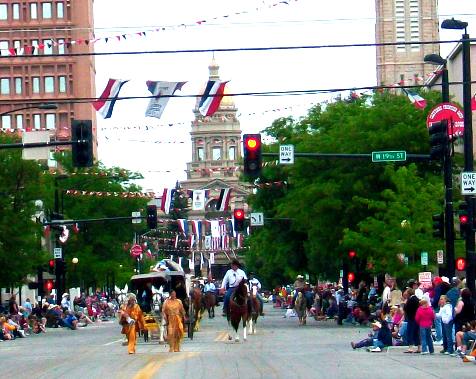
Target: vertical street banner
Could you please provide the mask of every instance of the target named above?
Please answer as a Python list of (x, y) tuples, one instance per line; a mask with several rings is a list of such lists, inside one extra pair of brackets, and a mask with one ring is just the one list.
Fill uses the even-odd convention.
[(196, 210), (203, 210), (205, 207), (205, 190), (194, 190), (193, 193), (192, 209), (195, 211)]

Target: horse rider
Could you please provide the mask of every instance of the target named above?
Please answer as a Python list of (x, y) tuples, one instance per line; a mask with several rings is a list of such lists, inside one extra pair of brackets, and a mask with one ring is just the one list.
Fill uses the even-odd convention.
[(260, 304), (260, 315), (264, 317), (263, 308), (263, 299), (261, 295), (261, 285), (260, 281), (256, 278), (253, 272), (249, 272), (249, 281), (248, 281), (250, 288), (250, 293), (252, 293), (253, 286), (257, 288), (256, 296)]
[(216, 294), (216, 287), (212, 280), (205, 279), (204, 291), (205, 295), (207, 292), (212, 292), (210, 293)]
[(247, 280), (247, 277), (245, 273), (240, 267), (241, 265), (237, 259), (233, 259), (231, 263), (231, 267), (226, 273), (222, 281), (221, 287), (220, 289), (221, 293), (225, 292), (224, 300), (223, 305), (223, 316), (227, 316), (229, 302), (232, 294), (236, 287), (237, 287), (241, 280)]

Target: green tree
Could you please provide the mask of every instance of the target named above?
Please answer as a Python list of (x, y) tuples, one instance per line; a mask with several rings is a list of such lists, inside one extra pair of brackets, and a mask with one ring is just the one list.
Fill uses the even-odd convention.
[[(250, 199), (253, 209), (263, 210), (267, 216), (292, 220), (287, 227), (281, 229), (268, 225), (254, 233), (248, 242), (250, 247), (249, 264), (259, 266), (271, 283), (277, 272), (290, 280), (292, 274), (305, 272), (325, 279), (336, 280), (349, 248), (356, 249), (362, 261), (370, 264), (369, 274), (384, 269), (396, 273), (405, 269), (412, 275), (418, 268), (415, 264), (418, 252), (431, 250), (440, 245), (432, 239), (431, 215), (442, 209), (442, 181), (439, 165), (426, 163), (382, 164), (373, 163), (368, 159), (317, 159), (297, 158), (295, 164), (286, 168), (267, 166), (263, 173), (266, 182), (279, 178), (287, 183), (286, 190), (279, 194), (271, 195), (262, 190)], [(426, 113), (413, 107), (406, 97), (384, 92), (356, 99), (340, 101), (324, 106), (319, 105), (309, 110), (308, 116), (296, 121), (289, 118), (276, 120), (265, 132), (281, 143), (293, 144), (297, 152), (346, 153), (366, 153), (383, 150), (404, 150), (410, 153), (429, 153), (428, 134), (425, 124)], [(408, 270), (398, 262), (397, 255), (403, 253), (411, 257)], [(425, 93), (429, 108), (438, 102), (439, 93)], [(409, 228), (401, 228), (402, 220), (407, 220)], [(269, 151), (277, 151), (277, 145), (270, 145)]]

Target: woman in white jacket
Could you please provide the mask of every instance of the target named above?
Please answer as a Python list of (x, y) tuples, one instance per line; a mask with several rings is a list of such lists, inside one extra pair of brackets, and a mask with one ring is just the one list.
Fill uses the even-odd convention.
[(442, 295), (439, 300), (439, 305), (440, 309), (436, 316), (440, 318), (442, 322), (443, 346), (443, 350), (439, 353), (445, 354), (449, 354), (453, 355), (454, 353), (453, 323), (453, 307), (448, 299), (445, 295)]

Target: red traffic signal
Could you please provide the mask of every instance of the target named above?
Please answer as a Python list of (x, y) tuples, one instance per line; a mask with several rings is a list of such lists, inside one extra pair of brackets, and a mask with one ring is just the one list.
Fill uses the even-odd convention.
[(243, 220), (244, 218), (244, 210), (242, 209), (235, 209), (234, 212), (234, 216), (235, 220)]
[(352, 259), (356, 257), (356, 253), (355, 250), (350, 250), (348, 253), (349, 258)]
[(234, 223), (234, 228), (235, 232), (243, 231), (244, 229), (244, 225), (245, 213), (243, 209), (239, 208), (235, 209), (234, 209), (233, 213)]
[(468, 223), (468, 215), (464, 214), (460, 214), (462, 215), (459, 215), (459, 222), (464, 225)]
[(52, 280), (48, 280), (46, 283), (46, 288), (49, 292), (50, 291), (53, 289), (53, 282)]
[(456, 259), (456, 269), (459, 271), (464, 271), (466, 268), (466, 262), (465, 258), (460, 258)]
[(353, 272), (349, 272), (347, 278), (348, 278), (348, 282), (350, 283), (354, 281), (355, 279), (355, 274)]
[(260, 134), (243, 134), (243, 147), (244, 169), (244, 174), (249, 177), (254, 178), (259, 177), (261, 172), (262, 160), (261, 147), (262, 147)]
[(49, 266), (50, 268), (54, 268), (55, 262), (55, 260), (54, 259), (50, 259), (49, 262)]

